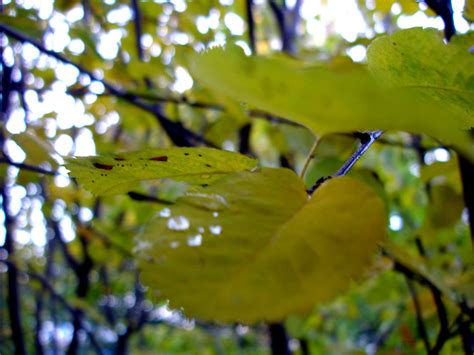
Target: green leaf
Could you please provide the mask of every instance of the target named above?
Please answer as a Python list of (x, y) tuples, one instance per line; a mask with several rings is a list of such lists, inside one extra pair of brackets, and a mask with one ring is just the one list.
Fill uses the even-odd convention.
[[(239, 47), (231, 46), (224, 48), (214, 48), (196, 57), (192, 72), (196, 78), (213, 89), (262, 110), (287, 118), (305, 125), (317, 134), (325, 134), (333, 132), (349, 132), (381, 129), (386, 130), (398, 130), (428, 134), (454, 147), (474, 160), (473, 144), (467, 131), (472, 121), (471, 115), (465, 111), (461, 101), (446, 105), (438, 100), (432, 99), (432, 95), (420, 95), (418, 90), (401, 87), (393, 88), (382, 87), (372, 76), (365, 66), (351, 63), (326, 64), (310, 67), (282, 57), (247, 57)], [(456, 50), (452, 57), (461, 56), (464, 63), (465, 55)], [(371, 60), (377, 50), (377, 46), (371, 50)], [(425, 72), (423, 67), (418, 67), (421, 76)], [(442, 61), (443, 57), (432, 59)]]
[(237, 153), (207, 148), (166, 148), (162, 149), (151, 149), (135, 152), (119, 154), (114, 156), (82, 157), (67, 159), (66, 167), (70, 170), (70, 175), (77, 178), (79, 183), (96, 195), (110, 195), (128, 192), (136, 188), (138, 183), (149, 180), (157, 180), (166, 178), (194, 184), (209, 184), (230, 173), (255, 168), (257, 164), (256, 160)]
[(250, 323), (262, 320), (279, 320), (290, 314), (310, 311), (318, 303), (328, 301), (349, 287), (352, 279), (360, 276), (369, 264), (378, 244), (386, 235), (386, 219), (383, 203), (371, 189), (354, 179), (345, 177), (331, 179), (318, 188), (309, 200), (303, 182), (291, 170), (265, 168), (258, 172), (243, 172), (229, 175), (209, 187), (200, 189), (179, 199), (175, 205), (162, 211), (138, 238), (136, 250), (144, 283), (149, 285), (160, 298), (169, 299), (172, 307), (183, 307), (186, 315), (202, 319), (229, 322), (236, 321)]
[[(415, 28), (398, 32), (390, 36), (385, 36), (375, 40), (368, 49), (368, 57), (369, 69), (379, 81), (390, 87), (403, 88), (412, 94), (449, 107), (454, 113), (460, 113), (459, 118), (465, 117), (463, 121), (453, 123), (460, 128), (468, 129), (474, 126), (474, 56), (468, 49), (474, 42), (474, 38), (468, 35), (455, 38), (450, 44), (445, 44), (441, 33), (433, 29)], [(450, 122), (445, 121), (444, 125), (447, 130)]]

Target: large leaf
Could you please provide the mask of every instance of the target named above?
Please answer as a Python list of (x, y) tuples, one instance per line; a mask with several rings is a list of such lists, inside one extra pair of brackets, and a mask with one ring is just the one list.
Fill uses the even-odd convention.
[(455, 123), (458, 127), (468, 129), (474, 126), (474, 55), (468, 50), (474, 43), (474, 37), (470, 35), (455, 37), (450, 44), (444, 44), (442, 34), (433, 29), (425, 30), (418, 28), (414, 28), (376, 39), (370, 46), (368, 52), (368, 58), (369, 68), (377, 79), (390, 87), (402, 88), (415, 95), (424, 96), (442, 105), (446, 105), (454, 112), (460, 112), (459, 117), (464, 117), (464, 121), (457, 122), (445, 121), (444, 126)]
[(279, 320), (292, 313), (310, 311), (316, 303), (330, 300), (348, 287), (352, 279), (360, 276), (369, 263), (386, 231), (386, 220), (383, 203), (371, 189), (354, 179), (347, 177), (331, 179), (316, 190), (309, 200), (303, 182), (290, 170), (265, 168), (257, 172), (243, 172), (230, 175), (208, 187), (181, 198), (169, 209), (162, 210), (138, 239), (136, 252), (141, 264), (143, 281), (162, 298), (169, 299), (172, 307), (183, 307), (186, 315), (208, 320), (227, 322), (236, 321), (250, 323), (261, 320)]
[[(400, 130), (418, 133), (426, 133), (455, 148), (474, 159), (473, 145), (467, 132), (472, 118), (462, 105), (446, 105), (438, 100), (433, 100), (415, 90), (382, 87), (372, 76), (365, 66), (351, 63), (335, 64), (323, 64), (319, 66), (309, 67), (282, 57), (247, 57), (239, 47), (230, 46), (226, 48), (214, 48), (196, 57), (193, 73), (196, 78), (213, 89), (258, 108), (303, 124), (317, 134), (383, 129), (388, 130)], [(423, 67), (418, 67), (421, 76), (424, 72)], [(417, 55), (419, 51), (415, 51), (409, 55)]]
[(155, 180), (167, 178), (194, 184), (209, 184), (229, 173), (256, 168), (257, 161), (241, 154), (209, 148), (166, 148), (164, 149), (151, 149), (135, 152), (119, 154), (115, 156), (83, 157), (68, 159), (66, 167), (71, 171), (70, 175), (77, 178), (78, 182), (91, 192), (98, 195), (110, 195), (128, 192), (136, 188), (139, 182), (149, 180)]

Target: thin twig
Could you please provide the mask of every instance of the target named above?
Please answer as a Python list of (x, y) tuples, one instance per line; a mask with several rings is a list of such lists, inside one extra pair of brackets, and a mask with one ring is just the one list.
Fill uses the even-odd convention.
[(252, 54), (257, 54), (256, 51), (255, 27), (254, 15), (253, 12), (253, 0), (246, 0), (246, 11), (248, 28), (249, 44)]
[(357, 137), (360, 139), (361, 143), (357, 149), (337, 172), (330, 176), (321, 178), (308, 190), (308, 193), (311, 194), (325, 181), (332, 178), (346, 175), (354, 165), (369, 148), (384, 132), (380, 130), (369, 132), (363, 132), (357, 133)]
[(369, 148), (384, 132), (380, 130), (370, 132), (364, 132), (362, 137), (360, 146), (358, 148), (340, 169), (333, 175), (334, 177), (346, 175), (353, 166)]
[(135, 33), (136, 47), (138, 56), (141, 61), (145, 60), (144, 59), (144, 55), (143, 48), (141, 44), (142, 33), (142, 29), (141, 18), (142, 18), (140, 8), (138, 2), (138, 0), (131, 0), (131, 3), (134, 15), (133, 18)]
[(131, 191), (127, 193), (127, 194), (131, 199), (140, 202), (150, 202), (169, 205), (173, 203), (173, 202), (155, 197), (155, 196), (143, 194), (138, 192), (132, 191)]
[(182, 145), (193, 146), (194, 142), (214, 146), (201, 136), (189, 130), (179, 122), (174, 122), (169, 119), (157, 108), (152, 105), (147, 104), (139, 100), (138, 97), (113, 85), (105, 80), (100, 78), (91, 71), (80, 65), (72, 61), (63, 55), (52, 50), (45, 48), (42, 44), (10, 27), (0, 23), (0, 31), (13, 38), (23, 43), (29, 43), (42, 52), (62, 62), (73, 66), (82, 73), (87, 75), (94, 81), (101, 82), (108, 91), (115, 96), (124, 100), (154, 115), (159, 121), (165, 131), (173, 142), (177, 145)]
[(23, 163), (14, 162), (8, 158), (4, 157), (0, 158), (0, 164), (7, 164), (11, 166), (13, 166), (22, 170), (25, 170), (34, 172), (47, 175), (55, 176), (62, 175), (62, 174), (57, 171), (53, 170), (49, 170), (36, 166)]
[[(48, 291), (52, 298), (53, 298), (61, 304), (62, 304), (65, 309), (68, 310), (72, 317), (76, 320), (78, 309), (71, 305), (61, 294), (57, 292), (47, 279), (42, 275), (33, 271), (27, 270), (18, 270), (40, 283), (44, 290)], [(92, 344), (98, 353), (103, 354), (98, 342), (95, 338), (94, 333), (89, 330), (87, 326), (84, 326), (81, 328), (85, 330)], [(18, 267), (13, 261), (0, 259), (0, 262), (6, 264), (9, 268), (14, 267), (18, 269)]]
[(315, 153), (318, 147), (321, 140), (321, 138), (316, 137), (312, 147), (311, 148), (306, 158), (302, 169), (299, 175), (301, 179), (302, 178), (303, 179), (306, 173), (308, 166), (309, 168), (310, 163), (314, 158), (315, 157)]
[(413, 302), (415, 309), (416, 314), (417, 326), (420, 337), (421, 337), (425, 347), (426, 353), (430, 352), (431, 347), (425, 325), (423, 319), (422, 315), (422, 311), (419, 299), (413, 282), (409, 277), (405, 277)]

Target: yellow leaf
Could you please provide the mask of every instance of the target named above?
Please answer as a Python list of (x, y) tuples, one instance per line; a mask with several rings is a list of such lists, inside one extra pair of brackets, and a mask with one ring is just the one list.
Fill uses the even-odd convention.
[(328, 301), (348, 288), (352, 279), (359, 278), (370, 263), (379, 243), (386, 235), (386, 219), (383, 203), (369, 187), (350, 177), (334, 178), (320, 186), (309, 200), (302, 180), (289, 170), (265, 168), (258, 172), (243, 172), (230, 175), (208, 187), (200, 189), (180, 199), (171, 208), (162, 210), (137, 240), (136, 254), (140, 261), (143, 281), (161, 298), (170, 300), (171, 307), (183, 307), (185, 315), (213, 321), (251, 323), (262, 320), (273, 321), (282, 319), (290, 314), (308, 312), (318, 303)]
[[(213, 89), (258, 108), (303, 124), (317, 134), (374, 130), (401, 130), (416, 133), (425, 133), (441, 140), (474, 160), (474, 146), (467, 131), (471, 127), (473, 119), (469, 108), (469, 98), (474, 97), (473, 88), (466, 87), (460, 95), (451, 96), (452, 90), (425, 88), (421, 82), (398, 86), (381, 86), (386, 81), (372, 65), (373, 78), (365, 66), (350, 63), (326, 64), (310, 67), (298, 62), (283, 58), (247, 57), (239, 47), (230, 46), (225, 49), (221, 48), (214, 48), (196, 57), (193, 73), (196, 78)], [(442, 60), (444, 54), (449, 54), (454, 61), (458, 58), (472, 62), (460, 48), (453, 45), (440, 51), (441, 58), (435, 57), (430, 60)], [(385, 37), (375, 42), (371, 47), (369, 61), (377, 55), (385, 58), (381, 46), (390, 39)], [(420, 36), (437, 48), (444, 45), (441, 37), (428, 31), (426, 35)], [(413, 50), (404, 54), (393, 46), (396, 53), (392, 60), (396, 65), (401, 56), (417, 57), (418, 51)], [(418, 78), (424, 74), (432, 75), (421, 66), (417, 66)], [(464, 66), (458, 70), (469, 72), (469, 67)], [(464, 76), (460, 85), (464, 84), (468, 77)], [(445, 98), (451, 98), (448, 103), (443, 102)]]

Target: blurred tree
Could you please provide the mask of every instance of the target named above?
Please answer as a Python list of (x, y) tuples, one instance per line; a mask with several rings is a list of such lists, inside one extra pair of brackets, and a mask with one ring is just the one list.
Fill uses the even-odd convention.
[[(0, 56), (2, 73), (0, 187), (2, 205), (0, 235), (0, 354), (159, 353), (238, 354), (341, 353), (474, 353), (474, 264), (471, 240), (473, 224), (473, 146), (472, 142), (474, 79), (472, 0), (462, 4), (445, 1), (384, 0), (368, 1), (244, 1), (124, 0), (40, 1), (2, 1), (0, 19)], [(403, 28), (420, 26), (442, 28), (444, 21), (447, 46), (437, 31)], [(462, 34), (455, 37), (455, 24)]]

